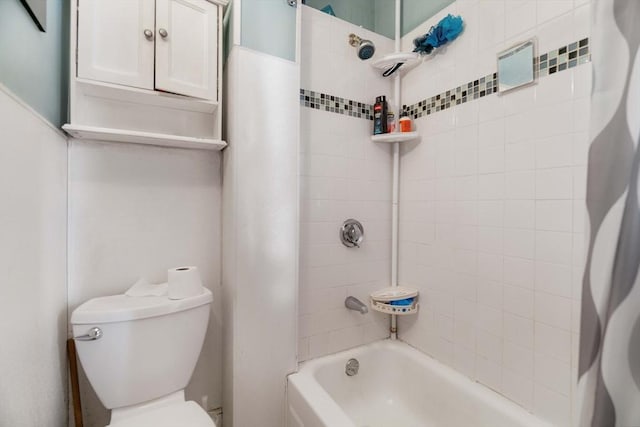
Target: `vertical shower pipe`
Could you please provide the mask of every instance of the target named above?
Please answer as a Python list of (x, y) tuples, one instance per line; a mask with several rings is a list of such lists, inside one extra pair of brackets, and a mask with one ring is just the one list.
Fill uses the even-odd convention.
[[(393, 174), (392, 207), (392, 243), (391, 286), (394, 287), (398, 286), (398, 270), (399, 226), (399, 148), (399, 141), (393, 144)], [(395, 52), (400, 54), (401, 48), (401, 0), (395, 0)], [(394, 89), (395, 111), (399, 120), (400, 107), (401, 105), (401, 75), (398, 71), (394, 78)], [(391, 315), (391, 340), (397, 339), (397, 315)]]

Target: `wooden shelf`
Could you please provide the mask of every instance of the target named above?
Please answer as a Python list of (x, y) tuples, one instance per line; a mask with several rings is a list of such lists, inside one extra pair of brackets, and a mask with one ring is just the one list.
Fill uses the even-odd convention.
[(370, 139), (374, 142), (381, 143), (385, 143), (406, 142), (418, 139), (420, 135), (416, 131), (412, 132), (395, 132), (383, 134), (374, 135)]
[(199, 149), (219, 151), (227, 146), (226, 142), (221, 140), (181, 136), (137, 131), (116, 129), (77, 125), (71, 124), (65, 124), (61, 128), (75, 138), (80, 139), (139, 144), (169, 147), (193, 149)]

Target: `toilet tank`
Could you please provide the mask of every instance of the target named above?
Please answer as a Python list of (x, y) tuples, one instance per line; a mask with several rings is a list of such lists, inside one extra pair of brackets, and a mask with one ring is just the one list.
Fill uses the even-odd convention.
[(189, 382), (200, 353), (208, 323), (212, 293), (204, 287), (201, 295), (179, 300), (171, 300), (164, 296), (133, 297), (118, 295), (92, 299), (83, 304), (72, 313), (71, 321), (74, 337), (85, 335), (91, 329), (97, 327), (103, 332), (99, 339), (89, 341), (76, 340), (77, 352), (83, 368), (93, 388), (105, 407), (111, 409), (142, 403), (184, 389)]

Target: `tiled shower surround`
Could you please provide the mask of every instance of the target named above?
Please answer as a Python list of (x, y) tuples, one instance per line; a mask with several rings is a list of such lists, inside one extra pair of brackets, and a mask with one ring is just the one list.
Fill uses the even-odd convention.
[[(401, 147), (399, 284), (417, 287), (421, 291), (422, 311), (417, 317), (399, 320), (399, 338), (506, 396), (555, 425), (565, 427), (577, 421), (574, 407), (581, 284), (584, 252), (585, 197), (591, 76), (589, 57), (589, 26), (589, 2), (557, 1), (480, 1), (458, 1), (445, 11), (464, 16), (467, 26), (464, 34), (443, 53), (408, 73), (403, 80), (403, 103), (414, 106), (424, 101), (424, 95), (458, 93), (458, 87), (495, 72), (495, 54), (523, 40), (537, 37), (541, 75), (536, 84), (503, 95), (479, 96), (472, 101), (455, 105), (420, 116), (414, 121), (422, 140)], [(417, 34), (412, 33), (403, 38), (406, 47)]]
[[(459, 0), (403, 38), (403, 51), (411, 50), (411, 42), (449, 12), (464, 17), (466, 29), (459, 39), (402, 77), (402, 103), (409, 106), (421, 140), (401, 146), (399, 284), (420, 289), (421, 313), (399, 319), (399, 338), (475, 380), (512, 399), (540, 417), (562, 427), (577, 423), (574, 398), (584, 245), (586, 172), (591, 75), (589, 34), (590, 3), (586, 0)], [(391, 94), (391, 80), (379, 81), (365, 62), (351, 62), (341, 67), (322, 68), (321, 62), (343, 61), (339, 55), (307, 54), (316, 59), (314, 78), (301, 81), (303, 145), (303, 173), (316, 183), (303, 182), (302, 265), (301, 287), (300, 359), (304, 360), (365, 342), (383, 333), (384, 319), (369, 320), (341, 309), (345, 291), (366, 298), (366, 289), (389, 285), (388, 255), (381, 244), (390, 244), (390, 194), (391, 154), (388, 146), (371, 143), (370, 103), (377, 96)], [(534, 36), (537, 40), (539, 81), (534, 85), (501, 95), (495, 93), (496, 53)], [(354, 257), (369, 263), (368, 277), (364, 278), (365, 263), (351, 264), (353, 253), (345, 252), (333, 243), (342, 218), (375, 215), (374, 241)], [(333, 32), (327, 45), (342, 46), (344, 34)], [(354, 92), (348, 82), (365, 81), (366, 91)], [(379, 54), (393, 51), (392, 44), (382, 45), (375, 39)], [(314, 40), (329, 36), (326, 25)], [(351, 176), (361, 177), (357, 186), (351, 182)], [(356, 53), (345, 51), (345, 61)]]
[[(301, 210), (299, 315), (299, 360), (305, 360), (388, 337), (388, 316), (372, 312), (366, 315), (344, 309), (344, 300), (350, 294), (366, 302), (369, 292), (388, 285), (390, 279), (391, 247), (391, 146), (370, 144), (370, 106), (362, 103), (372, 93), (389, 95), (390, 83), (357, 57), (355, 49), (347, 44), (348, 34), (354, 32), (364, 38), (372, 39), (380, 51), (389, 51), (394, 47), (391, 40), (336, 19), (313, 8), (302, 6), (302, 48), (301, 87), (313, 88), (313, 92), (301, 92), (301, 102), (311, 108), (301, 108)], [(340, 243), (338, 232), (343, 220), (356, 217), (365, 227), (365, 245), (359, 249), (348, 249)]]

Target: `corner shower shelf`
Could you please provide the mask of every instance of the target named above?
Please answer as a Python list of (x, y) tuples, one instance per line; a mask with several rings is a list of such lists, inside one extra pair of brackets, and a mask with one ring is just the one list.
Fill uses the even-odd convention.
[[(418, 290), (411, 288), (399, 286), (385, 288), (372, 293), (370, 296), (370, 302), (373, 309), (387, 314), (398, 315), (408, 315), (417, 313), (419, 308), (418, 297), (419, 293)], [(413, 298), (413, 302), (409, 305), (393, 305), (392, 302), (403, 300)]]
[(194, 149), (199, 149), (220, 151), (227, 145), (225, 141), (205, 138), (198, 138), (165, 134), (137, 131), (68, 124), (61, 126), (68, 134), (78, 139), (118, 142), (179, 148)]
[(385, 143), (406, 142), (414, 140), (419, 138), (418, 132), (395, 132), (383, 134), (374, 135), (370, 139), (374, 142)]
[[(400, 73), (405, 73), (417, 66), (422, 62), (423, 58), (419, 53), (411, 52), (400, 52), (398, 53), (388, 54), (372, 63), (372, 67), (383, 72), (395, 64), (400, 62), (404, 63), (398, 71)], [(392, 76), (396, 76), (395, 72)]]

